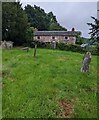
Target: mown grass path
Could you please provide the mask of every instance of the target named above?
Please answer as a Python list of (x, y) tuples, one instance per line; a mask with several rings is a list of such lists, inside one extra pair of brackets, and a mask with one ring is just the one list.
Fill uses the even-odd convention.
[(16, 118), (26, 117), (29, 118), (42, 118), (55, 117), (59, 118), (61, 117), (82, 118), (96, 118), (97, 116), (97, 103), (96, 99), (97, 83), (97, 57), (92, 55), (92, 59), (90, 67), (90, 71), (88, 74), (80, 72), (81, 62), (82, 62), (83, 54), (72, 52), (63, 51), (55, 50), (41, 49), (37, 49), (37, 56), (35, 60), (33, 57), (33, 50), (32, 48), (29, 52), (23, 51), (20, 49), (13, 49), (11, 50), (3, 50), (3, 66), (2, 70), (3, 76), (3, 117)]

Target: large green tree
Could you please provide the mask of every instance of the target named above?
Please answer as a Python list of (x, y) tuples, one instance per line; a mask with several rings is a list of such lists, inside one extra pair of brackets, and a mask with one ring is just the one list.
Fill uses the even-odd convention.
[(16, 45), (22, 45), (26, 40), (26, 35), (28, 20), (28, 18), (25, 12), (22, 8), (22, 4), (19, 3), (21, 2), (5, 2), (3, 3), (2, 4), (2, 34), (3, 40), (9, 40), (13, 41)]
[(91, 35), (91, 39), (90, 44), (93, 44), (94, 42), (98, 43), (99, 41), (99, 20), (94, 17), (90, 17), (94, 20), (94, 23), (86, 23), (92, 28), (89, 29), (90, 31), (89, 35), (90, 34)]
[(49, 22), (49, 30), (66, 30), (67, 32), (67, 29), (61, 26), (58, 22), (56, 18), (56, 16), (53, 16), (55, 15), (51, 12), (50, 11), (47, 15)]
[(35, 5), (34, 6), (33, 8), (31, 5), (27, 5), (26, 7), (25, 5), (25, 12), (26, 12), (28, 17), (28, 21), (31, 25), (32, 26), (35, 28), (37, 28), (39, 30), (66, 30), (66, 28), (62, 27), (57, 21), (56, 16), (54, 16), (52, 12), (46, 13), (45, 12), (43, 9)]
[(49, 21), (47, 17), (46, 18), (46, 14), (44, 10), (39, 7), (38, 8), (35, 4), (34, 6), (35, 7), (33, 7), (29, 5), (28, 5), (26, 6), (25, 7), (25, 12), (26, 12), (28, 17), (28, 21), (32, 27), (37, 28), (39, 30), (48, 30), (48, 25)]

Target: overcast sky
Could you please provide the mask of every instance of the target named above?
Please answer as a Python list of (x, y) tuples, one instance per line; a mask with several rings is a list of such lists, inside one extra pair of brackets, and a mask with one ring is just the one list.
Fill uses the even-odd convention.
[(68, 29), (66, 30), (71, 30), (74, 26), (75, 30), (80, 31), (82, 32), (82, 36), (85, 37), (89, 37), (89, 26), (85, 23), (92, 22), (94, 21), (91, 18), (91, 16), (97, 17), (97, 2), (25, 2), (22, 0), (21, 0), (21, 4), (22, 2), (23, 6), (26, 6), (27, 4), (31, 4), (29, 5), (34, 6), (34, 4), (38, 6), (39, 6), (44, 9), (47, 13), (52, 11), (56, 17), (58, 22), (64, 27)]

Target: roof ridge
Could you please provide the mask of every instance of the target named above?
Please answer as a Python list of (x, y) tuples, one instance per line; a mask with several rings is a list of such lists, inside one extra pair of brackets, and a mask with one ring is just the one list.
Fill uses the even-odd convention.
[(36, 31), (35, 30), (34, 35), (41, 35), (48, 36), (46, 35), (50, 36), (48, 35), (54, 36), (54, 35), (58, 36), (62, 35), (63, 36), (69, 36), (67, 35), (72, 36), (76, 36), (77, 35), (76, 31)]
[(37, 32), (77, 32), (75, 31), (34, 31)]

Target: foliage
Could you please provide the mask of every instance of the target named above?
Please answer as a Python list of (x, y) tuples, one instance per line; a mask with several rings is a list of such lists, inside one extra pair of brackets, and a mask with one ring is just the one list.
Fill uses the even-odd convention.
[(67, 29), (63, 27), (57, 22), (56, 17), (57, 16), (54, 16), (52, 12), (50, 12), (47, 14), (49, 21), (50, 19), (49, 24), (49, 30), (63, 30), (67, 31)]
[(93, 40), (91, 44), (95, 42), (95, 41), (98, 42), (99, 38), (99, 20), (94, 17), (90, 17), (94, 20), (94, 23), (86, 23), (90, 26), (92, 27), (88, 30), (92, 30), (91, 31), (89, 34), (91, 35), (91, 39)]
[(87, 42), (86, 39), (86, 38), (78, 36), (77, 36), (76, 40), (76, 44), (80, 44), (79, 45), (83, 44)]
[(22, 6), (23, 5), (19, 3), (21, 2), (6, 2), (2, 3), (2, 36), (3, 40), (12, 41), (14, 42), (14, 45), (19, 45), (30, 46), (31, 42), (33, 39), (33, 34), (34, 28), (37, 28), (39, 30), (67, 30), (59, 24), (56, 19), (56, 15), (55, 17), (52, 12), (46, 13), (45, 12), (43, 9), (35, 5), (33, 7), (29, 5), (25, 6), (25, 10), (23, 10)]
[(43, 30), (48, 28), (47, 24), (48, 26), (47, 22), (48, 24), (48, 18), (47, 20), (46, 15), (44, 11), (44, 10), (39, 7), (38, 8), (35, 4), (33, 8), (31, 5), (27, 5), (26, 7), (25, 5), (25, 11), (28, 17), (28, 21), (31, 25), (32, 26), (35, 28), (37, 28), (39, 30)]
[[(91, 35), (90, 42), (89, 40), (87, 48), (90, 52), (90, 47), (93, 45), (95, 45), (97, 49), (94, 50), (97, 50), (97, 54), (99, 55), (99, 51), (98, 53), (99, 49), (99, 20), (94, 17), (90, 17), (94, 20), (94, 23), (86, 23), (90, 26), (92, 27), (88, 30), (92, 31), (89, 33)], [(92, 52), (93, 52), (93, 51), (92, 50)]]
[(19, 49), (13, 49), (11, 50), (3, 50), (2, 54), (3, 62), (2, 66), (3, 82), (3, 113), (2, 111), (3, 118), (58, 118), (63, 117), (65, 116), (60, 116), (60, 112), (64, 115), (64, 111), (60, 108), (59, 103), (59, 102), (63, 100), (65, 101), (70, 100), (73, 104), (73, 108), (74, 110), (71, 117), (74, 118), (97, 118), (97, 98), (96, 94), (97, 90), (97, 57), (93, 56), (91, 63), (90, 70), (89, 74), (85, 74), (80, 72), (81, 62), (82, 62), (83, 54), (76, 53), (68, 51), (51, 50), (47, 49), (37, 49), (37, 56), (35, 60), (33, 58), (33, 49), (31, 49), (28, 53)]
[[(51, 43), (49, 42), (43, 43), (45, 42), (36, 41), (34, 41), (32, 42), (30, 47), (34, 47), (36, 43), (37, 45), (37, 47), (40, 48), (51, 48)], [(34, 43), (34, 44), (33, 45), (33, 43)]]
[(76, 45), (62, 43), (57, 43), (57, 49), (69, 51), (78, 52), (82, 53), (86, 51), (79, 46), (81, 45), (74, 44)]
[(52, 12), (46, 13), (45, 12), (43, 9), (35, 5), (34, 6), (33, 8), (31, 5), (27, 5), (26, 7), (25, 5), (25, 12), (26, 12), (28, 17), (28, 21), (31, 25), (32, 26), (35, 28), (37, 28), (37, 29), (42, 31), (43, 30), (67, 30), (61, 26), (60, 25), (57, 21), (56, 19), (56, 15), (55, 17)]
[[(79, 44), (73, 44), (75, 45), (71, 44), (67, 44), (60, 42), (62, 43), (56, 43), (56, 49), (67, 51), (69, 51), (81, 53), (85, 53), (87, 51), (87, 47), (82, 48)], [(36, 45), (37, 43), (37, 47), (40, 48), (46, 48), (51, 49), (51, 43), (49, 42), (44, 43), (44, 42), (37, 41), (33, 41)], [(99, 55), (98, 50), (98, 46), (94, 45), (91, 45), (90, 48), (91, 53), (94, 55)], [(34, 43), (33, 45), (31, 42), (30, 47), (34, 47)]]
[[(57, 49), (69, 51), (75, 52), (84, 53), (88, 50), (87, 49), (86, 47), (84, 48), (83, 49), (80, 45), (76, 44), (75, 45), (62, 43), (57, 43)], [(97, 49), (97, 46), (91, 46), (91, 49), (90, 50), (93, 55), (99, 55), (99, 53), (97, 51), (98, 47)]]
[(31, 48), (31, 43), (33, 42), (34, 32), (34, 27), (30, 27), (30, 25), (28, 25), (26, 33), (26, 42), (22, 45), (25, 46), (30, 46)]
[(19, 3), (21, 2), (3, 2), (2, 5), (2, 30), (3, 40), (13, 41), (15, 44), (20, 45), (24, 43), (26, 39), (26, 33), (28, 21), (28, 19), (26, 14), (22, 8), (22, 4)]
[(76, 44), (80, 44), (79, 45), (86, 43), (86, 40), (85, 39), (87, 38), (81, 37), (81, 32), (77, 31), (79, 32), (75, 32), (77, 33), (76, 40)]

